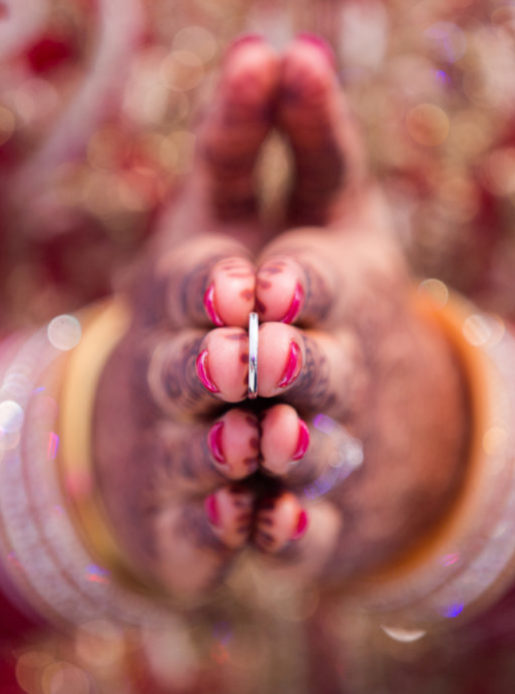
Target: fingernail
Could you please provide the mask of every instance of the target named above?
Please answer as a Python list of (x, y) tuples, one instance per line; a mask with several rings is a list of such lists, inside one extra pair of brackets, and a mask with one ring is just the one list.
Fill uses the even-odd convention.
[(218, 327), (225, 326), (223, 321), (218, 314), (215, 307), (214, 298), (214, 292), (215, 290), (214, 283), (210, 284), (205, 293), (203, 298), (203, 302), (205, 310), (210, 320)]
[(227, 56), (233, 52), (236, 49), (240, 48), (242, 45), (254, 43), (264, 43), (265, 41), (264, 37), (258, 34), (252, 33), (245, 33), (233, 40), (232, 42), (228, 47), (225, 55)]
[(298, 35), (297, 39), (307, 42), (315, 46), (324, 54), (326, 58), (330, 63), (331, 67), (336, 68), (337, 64), (335, 53), (330, 45), (326, 40), (319, 36), (308, 32), (305, 32)]
[(219, 525), (220, 521), (218, 506), (216, 496), (214, 493), (205, 499), (204, 506), (205, 511), (209, 521), (212, 525), (217, 526)]
[(301, 305), (303, 301), (304, 297), (304, 291), (300, 283), (297, 283), (294, 292), (293, 296), (292, 301), (285, 315), (281, 320), (281, 322), (286, 323), (292, 323), (297, 317), (300, 311)]
[(226, 462), (223, 450), (222, 437), (224, 426), (224, 422), (217, 422), (210, 428), (208, 435), (208, 445), (215, 460), (221, 464), (226, 464)]
[(196, 360), (196, 368), (198, 377), (204, 387), (208, 390), (213, 393), (218, 393), (219, 389), (216, 385), (211, 379), (209, 373), (207, 364), (208, 350), (203, 350), (198, 356)]
[(307, 424), (303, 420), (299, 420), (299, 434), (296, 448), (294, 453), (292, 457), (292, 460), (296, 461), (301, 459), (305, 454), (308, 448), (310, 440), (310, 435), (309, 430)]
[(309, 517), (307, 512), (303, 508), (299, 513), (294, 533), (291, 539), (296, 540), (300, 538), (304, 535), (307, 530), (309, 523)]
[(291, 341), (287, 362), (281, 379), (277, 386), (283, 388), (291, 384), (298, 374), (300, 361), (300, 347), (293, 341)]

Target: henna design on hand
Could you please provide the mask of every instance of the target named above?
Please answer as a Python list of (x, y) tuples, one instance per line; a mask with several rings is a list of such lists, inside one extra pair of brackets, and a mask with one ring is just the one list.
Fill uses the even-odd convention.
[(306, 335), (302, 335), (305, 358), (301, 372), (295, 384), (288, 393), (288, 399), (301, 413), (307, 400), (313, 409), (323, 411), (330, 410), (336, 401), (337, 397), (335, 391), (330, 388), (329, 365), (326, 357), (318, 347), (315, 341)]
[(203, 338), (186, 339), (182, 344), (173, 338), (172, 333), (170, 344), (162, 343), (153, 349), (148, 368), (148, 382), (149, 392), (153, 401), (166, 413), (173, 416), (178, 421), (183, 420), (194, 414), (202, 414), (220, 402), (202, 386), (196, 374), (195, 363), (199, 353)]

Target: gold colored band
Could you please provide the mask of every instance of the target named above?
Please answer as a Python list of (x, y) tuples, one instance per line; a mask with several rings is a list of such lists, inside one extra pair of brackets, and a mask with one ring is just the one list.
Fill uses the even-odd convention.
[[(417, 605), (425, 600), (420, 592), (421, 582), (426, 586), (428, 598), (446, 582), (441, 560), (451, 551), (460, 551), (460, 566), (466, 567), (475, 555), (478, 535), (485, 534), (484, 526), (491, 522), (484, 515), (495, 494), (499, 494), (498, 481), (491, 476), (492, 464), (507, 470), (511, 464), (509, 457), (501, 447), (494, 453), (485, 451), (485, 435), (494, 430), (498, 415), (493, 395), (499, 376), (493, 361), (481, 340), (475, 344), (466, 331), (471, 320), (484, 320), (474, 306), (458, 295), (451, 293), (443, 283), (437, 280), (427, 280), (414, 292), (412, 302), (414, 313), (445, 337), (460, 366), (468, 398), (470, 417), (470, 430), (468, 452), (463, 482), (450, 509), (436, 526), (421, 538), (417, 546), (367, 579), (365, 589), (372, 601), (364, 601), (373, 609), (392, 604), (392, 610), (416, 615)], [(499, 336), (495, 339), (500, 342), (505, 329), (499, 318)], [(409, 596), (412, 589), (419, 596), (412, 601)], [(402, 595), (406, 596), (404, 609), (399, 605), (404, 601)], [(340, 592), (335, 585), (335, 593)]]
[(486, 355), (466, 339), (463, 330), (464, 322), (475, 310), (469, 302), (457, 295), (449, 292), (445, 296), (445, 300), (438, 292), (433, 294), (429, 283), (427, 290), (423, 285), (413, 294), (412, 305), (415, 312), (423, 321), (434, 325), (435, 330), (443, 334), (456, 358), (461, 370), (466, 388), (470, 411), (470, 434), (464, 481), (451, 509), (420, 545), (395, 567), (396, 571), (409, 569), (435, 555), (440, 551), (441, 542), (448, 543), (451, 537), (459, 538), (466, 532), (470, 516), (475, 513), (475, 488), (478, 482), (478, 471), (482, 462), (482, 442), (484, 434), (488, 427), (488, 417), (489, 398), (488, 394), (489, 366)]
[(161, 590), (140, 576), (123, 550), (111, 526), (98, 491), (92, 466), (93, 454), (93, 436), (92, 427), (95, 397), (101, 373), (110, 355), (128, 329), (130, 314), (128, 309), (120, 299), (108, 301), (87, 311), (81, 316), (83, 336), (79, 344), (70, 355), (64, 371), (60, 408), (60, 425), (61, 441), (58, 462), (65, 497), (69, 500), (71, 513), (86, 545), (102, 567), (106, 569), (124, 586), (139, 593), (156, 595)]

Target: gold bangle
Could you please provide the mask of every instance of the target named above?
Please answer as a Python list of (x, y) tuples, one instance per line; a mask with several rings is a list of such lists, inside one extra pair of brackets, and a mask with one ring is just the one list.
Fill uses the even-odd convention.
[(500, 318), (483, 315), (466, 300), (450, 293), (445, 285), (436, 279), (423, 282), (413, 298), (414, 311), (444, 335), (460, 363), (470, 402), (471, 430), (468, 461), (464, 481), (452, 507), (434, 530), (421, 539), (418, 547), (363, 582), (358, 590), (361, 605), (382, 622), (408, 628), (434, 626), (445, 617), (470, 617), (488, 600), (496, 596), (513, 574), (515, 550), (515, 541), (509, 532), (504, 536), (504, 545), (497, 545), (497, 561), (492, 561), (491, 539), (505, 532), (506, 519), (510, 519), (515, 501), (515, 461), (510, 451), (512, 446), (515, 404), (515, 384), (510, 386), (504, 373), (515, 356), (515, 341)]
[(92, 466), (92, 426), (95, 396), (101, 373), (110, 355), (128, 329), (130, 318), (129, 310), (120, 299), (113, 299), (86, 311), (81, 318), (83, 337), (68, 359), (63, 375), (59, 426), (61, 441), (58, 463), (63, 489), (68, 500), (70, 512), (83, 541), (100, 564), (112, 574), (124, 587), (141, 594), (151, 594), (154, 598), (162, 592), (161, 588), (135, 568), (119, 542), (109, 520), (97, 487)]
[(463, 332), (463, 324), (475, 311), (471, 304), (455, 294), (447, 293), (432, 293), (431, 288), (436, 289), (441, 283), (435, 285), (433, 280), (413, 294), (411, 303), (416, 314), (426, 322), (434, 325), (435, 330), (443, 334), (455, 355), (462, 370), (470, 405), (471, 431), (465, 477), (449, 514), (426, 537), (422, 544), (396, 565), (395, 571), (412, 568), (413, 565), (427, 560), (428, 556), (438, 552), (440, 542), (447, 541), (450, 535), (460, 535), (467, 524), (474, 501), (475, 488), (477, 484), (477, 473), (482, 460), (481, 445), (483, 436), (488, 427), (488, 374), (489, 367), (482, 352), (467, 341)]

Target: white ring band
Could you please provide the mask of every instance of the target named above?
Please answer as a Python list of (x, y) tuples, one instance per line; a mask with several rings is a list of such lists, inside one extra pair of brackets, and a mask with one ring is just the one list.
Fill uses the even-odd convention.
[(252, 311), (249, 315), (248, 337), (249, 343), (249, 361), (248, 384), (248, 398), (253, 399), (257, 398), (257, 380), (258, 358), (258, 329), (259, 327), (258, 314)]

